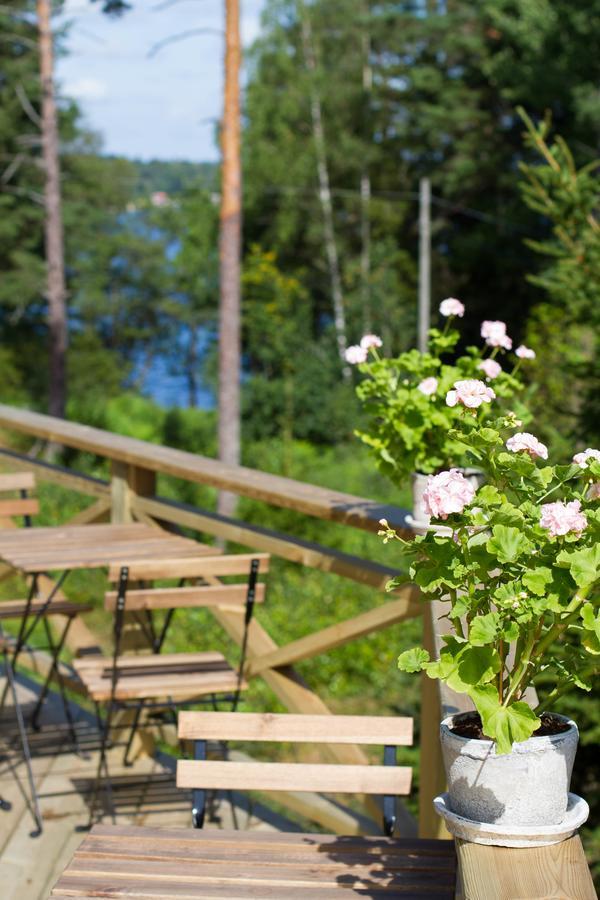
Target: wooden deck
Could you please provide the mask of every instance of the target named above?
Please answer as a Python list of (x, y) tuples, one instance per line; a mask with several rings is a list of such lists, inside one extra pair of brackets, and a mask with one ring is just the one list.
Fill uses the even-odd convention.
[[(74, 753), (58, 698), (52, 695), (44, 708), (40, 732), (29, 732), (35, 776), (45, 827), (41, 836), (32, 838), (34, 823), (28, 804), (28, 786), (13, 712), (8, 703), (0, 721), (0, 798), (11, 805), (10, 810), (0, 809), (0, 895), (3, 900), (47, 900), (53, 885), (85, 836), (78, 828), (86, 824), (88, 817), (87, 796), (95, 773), (98, 756), (98, 738), (93, 717), (74, 705), (81, 756)], [(157, 760), (142, 756), (132, 768), (122, 768), (122, 748), (117, 746), (111, 753), (110, 759), (117, 824), (190, 828), (190, 794), (175, 787), (174, 761), (164, 755)], [(219, 803), (215, 810), (215, 820), (207, 823), (208, 828), (250, 827), (259, 830), (296, 829), (293, 824), (261, 807), (254, 806), (250, 812), (242, 797), (235, 795)], [(19, 680), (19, 693), (26, 712), (36, 697), (37, 685), (22, 676)]]

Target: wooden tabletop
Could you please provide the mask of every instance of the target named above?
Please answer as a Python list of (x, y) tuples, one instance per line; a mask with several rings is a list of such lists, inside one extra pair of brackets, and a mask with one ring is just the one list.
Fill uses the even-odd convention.
[(122, 524), (108, 524), (21, 528), (13, 530), (0, 530), (0, 559), (14, 568), (29, 574), (51, 571), (101, 567), (151, 559), (162, 559), (203, 556), (216, 553), (215, 548), (143, 523)]
[(334, 894), (393, 899), (454, 900), (455, 856), (452, 842), (271, 832), (174, 829), (96, 825), (84, 840), (55, 886), (51, 896), (55, 900), (63, 900), (67, 897), (156, 898), (163, 900), (210, 898), (225, 900), (324, 900)]

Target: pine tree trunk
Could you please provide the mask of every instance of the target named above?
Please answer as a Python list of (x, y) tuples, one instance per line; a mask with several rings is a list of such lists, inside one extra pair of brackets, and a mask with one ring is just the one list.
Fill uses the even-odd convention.
[[(366, 153), (361, 176), (360, 193), (361, 253), (360, 257), (362, 314), (364, 333), (370, 333), (373, 327), (371, 309), (371, 234), (370, 216), (371, 196), (371, 180)], [(365, 113), (364, 118), (367, 142), (371, 142), (373, 138), (370, 129), (371, 95), (372, 91), (371, 42), (369, 31), (369, 19), (370, 11), (368, 3), (363, 6), (363, 14), (365, 21), (364, 28), (361, 37), (363, 60), (362, 75), (362, 85), (364, 96)]]
[[(219, 328), (219, 422), (218, 431), (220, 460), (237, 466), (240, 461), (240, 378), (241, 358), (240, 335), (241, 213), (240, 107), (239, 75), (241, 59), (239, 25), (239, 0), (225, 0), (226, 12), (225, 74), (225, 91), (222, 130), (222, 191), (220, 221), (220, 305)], [(228, 492), (219, 492), (218, 510), (221, 515), (231, 515), (235, 510), (236, 496)]]
[(50, 0), (36, 0), (39, 41), (40, 72), (42, 88), (42, 109), (41, 122), (43, 161), (45, 172), (45, 245), (47, 272), (46, 294), (48, 305), (50, 371), (49, 398), (49, 413), (53, 416), (64, 418), (66, 403), (66, 360), (68, 337), (61, 200), (58, 127), (53, 80), (53, 50), (50, 17)]
[(345, 352), (347, 345), (345, 310), (335, 232), (329, 174), (321, 102), (316, 80), (317, 66), (314, 48), (312, 29), (308, 12), (305, 8), (302, 0), (298, 0), (298, 13), (301, 25), (303, 53), (306, 67), (310, 75), (310, 102), (311, 118), (316, 157), (319, 188), (319, 197), (323, 218), (325, 248), (330, 276), (334, 316), (334, 323), (338, 352), (343, 364), (343, 373), (346, 378), (350, 377), (350, 370), (345, 361)]

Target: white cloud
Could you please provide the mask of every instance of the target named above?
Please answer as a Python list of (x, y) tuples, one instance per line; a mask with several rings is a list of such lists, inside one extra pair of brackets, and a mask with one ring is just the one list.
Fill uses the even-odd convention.
[(61, 93), (68, 97), (74, 98), (78, 100), (88, 101), (99, 100), (105, 98), (108, 92), (106, 84), (98, 78), (82, 76), (71, 81), (66, 82), (63, 87)]

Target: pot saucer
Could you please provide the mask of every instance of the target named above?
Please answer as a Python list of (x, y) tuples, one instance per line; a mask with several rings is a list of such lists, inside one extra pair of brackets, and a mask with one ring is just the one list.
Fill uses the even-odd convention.
[(450, 810), (448, 806), (448, 793), (443, 793), (434, 799), (433, 803), (437, 813), (444, 819), (448, 831), (454, 836), (463, 840), (480, 844), (519, 848), (543, 846), (558, 843), (572, 836), (587, 819), (589, 814), (589, 806), (584, 799), (572, 793), (568, 793), (568, 806), (563, 820), (559, 825), (547, 826), (532, 826), (502, 825), (491, 823), (483, 823), (460, 816)]

